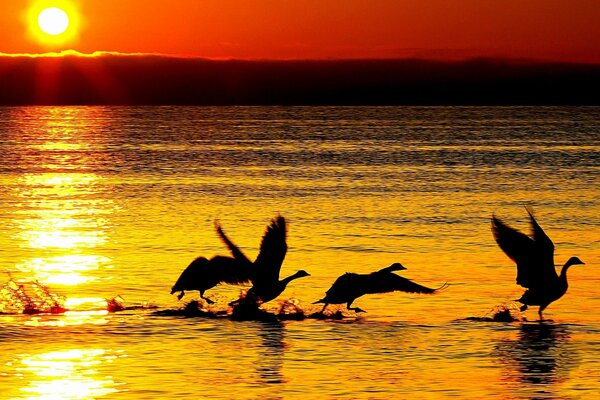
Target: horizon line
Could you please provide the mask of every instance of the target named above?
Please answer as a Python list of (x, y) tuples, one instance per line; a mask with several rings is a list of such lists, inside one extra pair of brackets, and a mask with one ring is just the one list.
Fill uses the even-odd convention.
[(253, 62), (297, 62), (301, 61), (312, 62), (337, 62), (360, 61), (419, 61), (454, 64), (475, 61), (487, 61), (538, 64), (556, 64), (577, 65), (600, 66), (600, 62), (584, 61), (571, 61), (555, 59), (490, 56), (469, 56), (457, 58), (429, 57), (343, 57), (320, 58), (318, 57), (306, 58), (251, 58), (219, 57), (208, 57), (199, 55), (150, 52), (124, 52), (104, 50), (87, 53), (72, 49), (41, 53), (10, 53), (0, 52), (0, 57), (7, 58), (29, 58), (33, 59), (44, 58), (64, 58), (69, 57), (88, 58), (111, 57), (154, 57), (172, 59), (179, 59), (202, 60), (220, 62), (232, 61)]

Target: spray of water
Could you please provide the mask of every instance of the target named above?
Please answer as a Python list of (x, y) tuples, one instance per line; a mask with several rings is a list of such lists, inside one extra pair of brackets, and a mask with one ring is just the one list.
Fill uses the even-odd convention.
[(58, 314), (63, 313), (67, 310), (64, 306), (65, 302), (65, 298), (54, 293), (52, 293), (48, 287), (36, 281), (32, 282), (17, 282), (11, 277), (8, 282), (0, 287), (0, 312), (7, 314), (32, 314), (47, 313)]

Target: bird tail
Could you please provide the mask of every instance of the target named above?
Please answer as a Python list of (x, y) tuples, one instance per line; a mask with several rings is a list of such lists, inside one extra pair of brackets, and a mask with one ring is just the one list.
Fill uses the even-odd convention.
[(325, 298), (322, 299), (317, 301), (316, 301), (311, 304), (314, 304), (325, 303)]

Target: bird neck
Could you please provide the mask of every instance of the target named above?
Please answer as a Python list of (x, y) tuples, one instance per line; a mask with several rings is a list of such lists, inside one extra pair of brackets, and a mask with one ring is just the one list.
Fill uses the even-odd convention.
[(287, 277), (280, 281), (280, 283), (283, 287), (287, 286), (288, 283), (295, 279), (299, 278), (300, 276), (299, 272), (296, 272), (296, 273), (292, 275)]
[(572, 264), (569, 263), (569, 260), (568, 262), (564, 264), (561, 270), (560, 277), (561, 281), (567, 282), (567, 271), (568, 269)]

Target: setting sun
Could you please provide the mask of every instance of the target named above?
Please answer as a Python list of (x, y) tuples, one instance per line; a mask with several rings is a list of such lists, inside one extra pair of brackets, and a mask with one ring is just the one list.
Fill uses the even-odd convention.
[(59, 8), (55, 7), (51, 7), (43, 10), (38, 17), (38, 23), (41, 30), (46, 33), (50, 35), (58, 35), (64, 33), (67, 29), (69, 25), (69, 18), (65, 11)]
[(600, 0), (0, 0), (0, 400), (310, 399), (369, 400), (404, 399), (600, 399), (600, 83)]
[(80, 13), (75, 2), (67, 0), (39, 0), (32, 4), (27, 12), (27, 24), (30, 38), (46, 47), (55, 48), (70, 46), (75, 42), (79, 35), (80, 21)]

